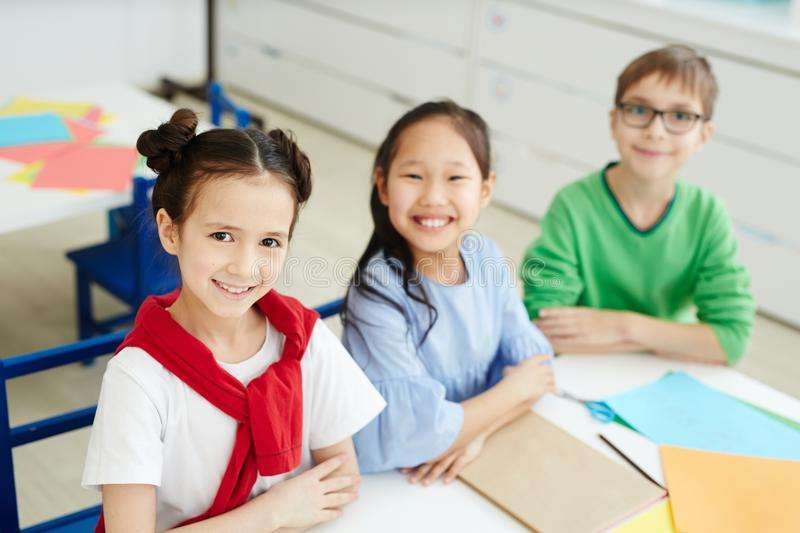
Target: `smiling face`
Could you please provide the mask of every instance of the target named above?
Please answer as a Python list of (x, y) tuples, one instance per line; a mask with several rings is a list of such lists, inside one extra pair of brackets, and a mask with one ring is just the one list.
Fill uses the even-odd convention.
[(415, 261), (441, 253), (446, 257), (458, 257), (459, 237), (475, 224), (481, 208), (489, 203), (494, 183), (494, 174), (484, 180), (477, 161), (468, 143), (454, 128), (450, 120), (441, 116), (422, 120), (406, 128), (398, 138), (396, 151), (387, 174), (381, 169), (376, 170), (376, 181), (381, 202), (388, 208), (389, 219), (394, 227), (407, 242)]
[[(629, 174), (643, 180), (650, 181), (673, 179), (689, 157), (700, 149), (713, 134), (713, 124), (709, 121), (699, 120), (689, 132), (678, 134), (671, 134), (664, 128), (663, 117), (655, 117), (646, 128), (638, 128), (627, 125), (622, 118), (622, 112), (615, 108), (611, 113), (611, 131), (620, 155), (620, 166)], [(620, 99), (623, 104), (637, 104), (664, 111), (682, 111), (687, 113), (703, 115), (704, 111), (700, 97), (682, 85), (679, 79), (667, 81), (657, 72), (647, 76), (631, 86)]]
[(290, 229), (295, 211), (295, 202), (288, 186), (280, 179), (265, 173), (255, 177), (216, 179), (203, 184), (197, 194), (192, 211), (179, 228), (173, 224), (165, 210), (160, 210), (157, 215), (160, 238), (166, 251), (177, 256), (182, 280), (182, 298), (188, 297), (201, 303), (206, 310), (218, 318), (240, 318), (274, 286), (286, 256)]

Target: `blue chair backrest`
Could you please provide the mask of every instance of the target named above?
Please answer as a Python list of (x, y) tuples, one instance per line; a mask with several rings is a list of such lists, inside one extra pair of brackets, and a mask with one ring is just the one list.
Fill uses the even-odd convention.
[(220, 127), (223, 113), (228, 112), (232, 113), (235, 118), (237, 128), (245, 128), (250, 124), (251, 118), (249, 112), (245, 109), (236, 105), (227, 97), (221, 84), (215, 81), (210, 81), (208, 85), (207, 94), (208, 101), (211, 109), (211, 121), (214, 126)]
[(134, 310), (150, 294), (154, 293), (158, 294), (168, 292), (179, 285), (179, 273), (176, 259), (164, 250), (159, 240), (157, 228), (152, 210), (151, 195), (156, 180), (152, 178), (140, 177), (135, 177), (133, 183), (133, 201), (129, 211), (131, 230), (122, 238), (135, 239), (135, 252), (136, 276)]

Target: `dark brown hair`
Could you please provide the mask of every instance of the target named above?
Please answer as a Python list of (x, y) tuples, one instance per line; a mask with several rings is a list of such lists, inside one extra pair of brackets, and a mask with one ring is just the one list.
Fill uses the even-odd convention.
[(366, 268), (371, 258), (380, 252), (389, 265), (401, 278), (403, 289), (408, 297), (426, 306), (429, 312), (429, 324), (420, 344), (426, 339), (437, 318), (437, 309), (431, 304), (425, 289), (418, 281), (411, 251), (407, 243), (391, 223), (387, 208), (380, 200), (375, 176), (379, 170), (387, 179), (391, 164), (397, 152), (398, 142), (406, 129), (415, 124), (426, 120), (439, 118), (448, 120), (456, 132), (463, 137), (468, 144), (478, 164), (483, 180), (490, 178), (491, 154), (487, 124), (478, 114), (449, 100), (421, 103), (402, 116), (390, 129), (386, 137), (379, 147), (373, 163), (373, 184), (370, 201), (374, 229), (366, 248), (359, 260), (349, 288), (341, 315), (342, 322), (346, 326), (350, 323), (358, 331), (355, 321), (364, 321), (359, 317), (354, 317), (348, 312), (347, 305), (351, 290), (361, 291), (366, 296), (388, 303), (404, 315), (404, 311), (400, 302), (395, 302), (373, 287), (374, 283)]
[(164, 123), (154, 130), (147, 130), (140, 135), (137, 142), (137, 150), (147, 158), (147, 165), (159, 174), (151, 196), (154, 216), (162, 207), (176, 224), (183, 222), (191, 212), (202, 184), (212, 179), (257, 176), (267, 172), (283, 181), (289, 188), (295, 200), (295, 211), (290, 230), (290, 237), (300, 208), (308, 200), (312, 188), (310, 163), (308, 158), (295, 142), (292, 135), (278, 129), (273, 129), (266, 133), (256, 129), (212, 129), (196, 136), (195, 132), (198, 122), (196, 114), (190, 109), (179, 109), (172, 116), (169, 122)]
[(633, 60), (618, 77), (614, 105), (619, 106), (627, 90), (637, 82), (654, 73), (660, 74), (660, 78), (669, 83), (676, 79), (680, 81), (684, 89), (690, 90), (700, 98), (703, 108), (702, 112), (706, 119), (711, 119), (713, 114), (715, 102), (718, 94), (718, 86), (715, 76), (707, 59), (701, 56), (692, 48), (681, 45), (671, 45), (666, 47), (650, 51)]

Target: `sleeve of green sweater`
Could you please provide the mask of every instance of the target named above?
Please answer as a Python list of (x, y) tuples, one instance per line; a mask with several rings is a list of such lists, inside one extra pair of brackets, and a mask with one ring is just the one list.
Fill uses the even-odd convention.
[(725, 354), (730, 366), (740, 359), (744, 352), (751, 333), (754, 321), (755, 303), (749, 289), (750, 283), (748, 272), (737, 260), (737, 245), (728, 214), (722, 202), (715, 199), (708, 224), (706, 225), (707, 237), (707, 244), (700, 267), (694, 297), (698, 320), (712, 327)]
[(520, 277), (523, 283), (524, 293), (524, 303), (530, 318), (534, 319), (538, 317), (539, 310), (546, 307), (576, 305), (585, 285), (579, 274), (576, 246), (575, 230), (562, 194), (557, 194), (541, 223), (541, 235), (526, 251), (520, 266)]

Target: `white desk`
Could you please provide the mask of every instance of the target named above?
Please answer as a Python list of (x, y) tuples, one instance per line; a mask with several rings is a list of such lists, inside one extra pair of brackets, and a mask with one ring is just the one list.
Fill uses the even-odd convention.
[[(410, 485), (398, 472), (363, 476), (359, 500), (347, 507), (341, 518), (317, 529), (326, 532), (405, 532), (420, 533), (430, 531), (477, 532), (526, 531), (519, 523), (459, 481), (447, 486), (440, 483), (429, 487)], [(619, 356), (563, 356), (556, 359), (555, 370), (559, 386), (573, 394), (592, 399), (602, 398), (656, 380), (669, 370), (683, 370), (705, 384), (795, 420), (800, 420), (800, 401), (777, 391), (732, 369), (671, 361), (640, 355)], [(536, 403), (535, 411), (617, 462), (625, 463), (596, 437), (605, 425), (592, 418), (584, 407), (571, 401), (548, 395)], [(575, 507), (563, 512), (580, 512), (580, 502), (576, 502)]]
[[(174, 109), (170, 104), (135, 87), (119, 82), (111, 82), (81, 88), (52, 90), (25, 93), (26, 96), (68, 101), (95, 103), (114, 116), (115, 120), (102, 126), (104, 132), (97, 141), (134, 146), (141, 131), (153, 128), (169, 119)], [(29, 186), (0, 179), (0, 234), (16, 230), (33, 227), (88, 212), (111, 209), (131, 202), (131, 192), (95, 191), (79, 194), (53, 189), (34, 189)], [(143, 175), (154, 175), (143, 165), (136, 172)], [(0, 102), (4, 102), (6, 98), (0, 98)]]

